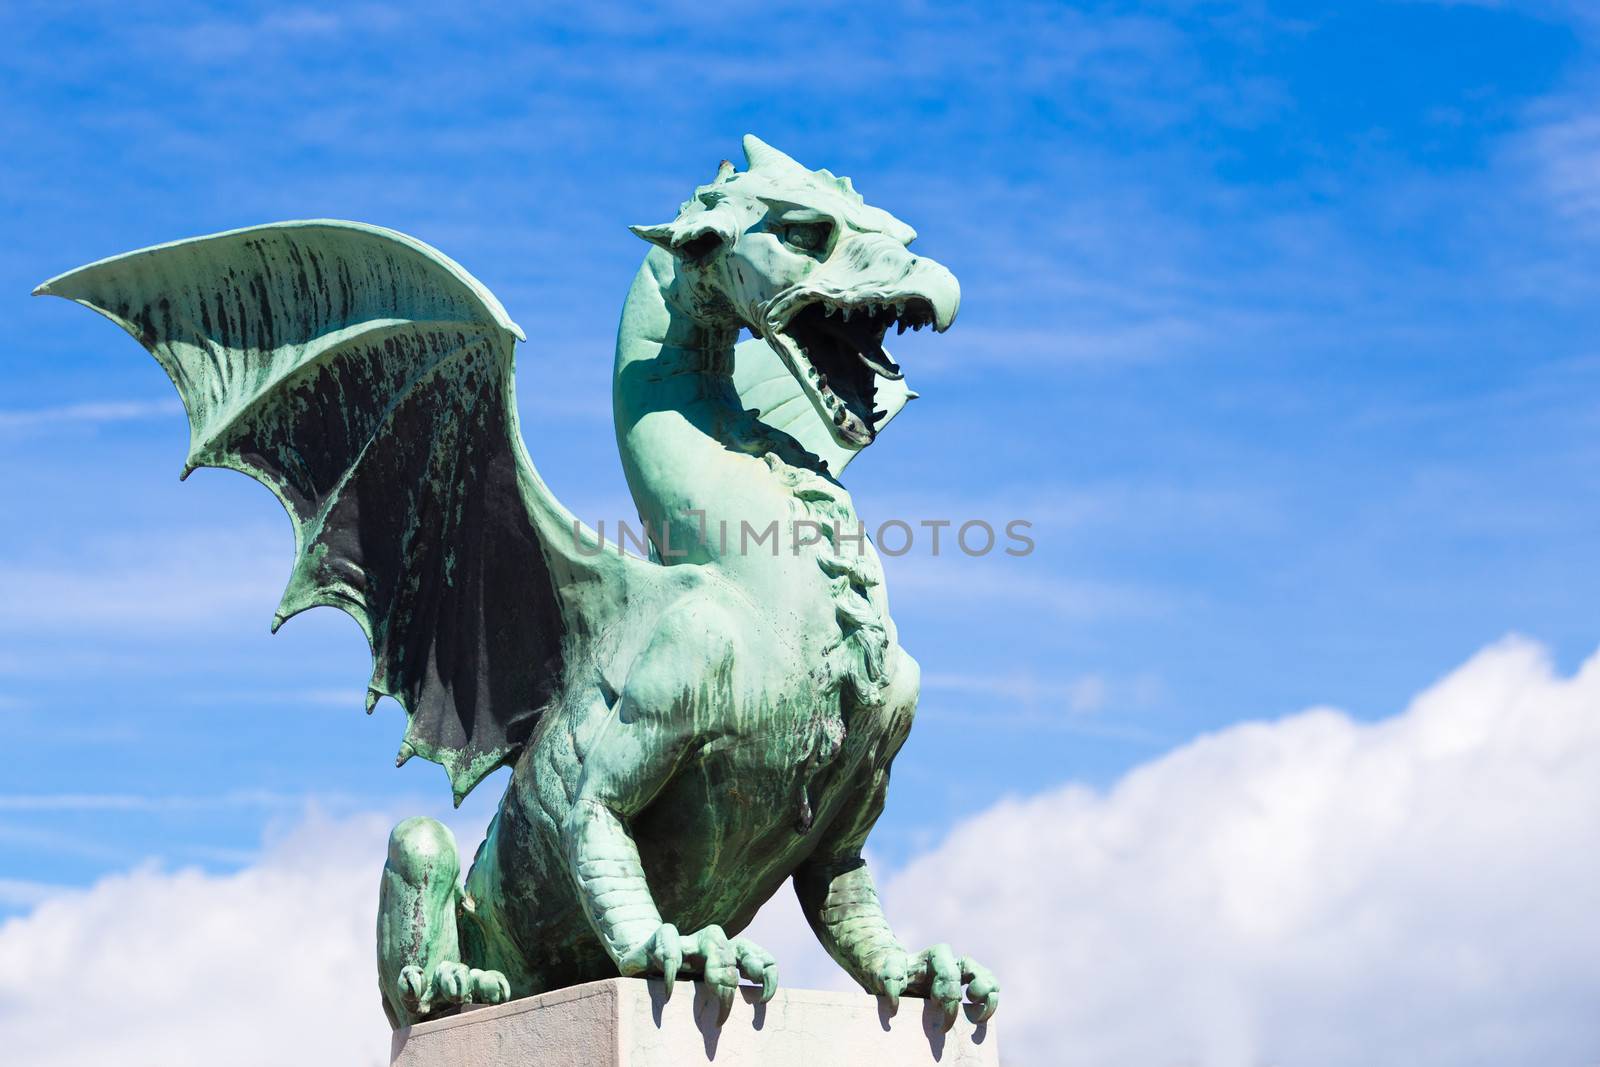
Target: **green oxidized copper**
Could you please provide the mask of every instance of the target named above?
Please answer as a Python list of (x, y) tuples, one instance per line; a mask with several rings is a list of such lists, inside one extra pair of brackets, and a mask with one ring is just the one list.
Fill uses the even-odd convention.
[(293, 519), (296, 559), (273, 626), (316, 604), (340, 607), (360, 623), (374, 651), (368, 704), (393, 696), (409, 715), (398, 763), (417, 754), (446, 768), (457, 802), (492, 770), (510, 764), (513, 778), (463, 885), (455, 840), (436, 820), (408, 819), (392, 832), (377, 921), (380, 988), (392, 1024), (405, 1025), (470, 1001), (494, 1002), (612, 975), (692, 976), (708, 983), (726, 1014), (741, 976), (774, 992), (777, 963), (738, 933), (787, 878), (823, 946), (863, 987), (895, 1004), (901, 994), (934, 998), (952, 1022), (965, 992), (974, 1016), (987, 1019), (999, 1002), (993, 975), (945, 946), (909, 952), (892, 935), (861, 854), (918, 700), (919, 667), (897, 644), (878, 559), (837, 476), (913, 395), (881, 345), (887, 328), (948, 328), (957, 313), (959, 286), (945, 267), (907, 251), (915, 232), (825, 171), (812, 172), (751, 136), (742, 173), (726, 162), (668, 224), (633, 229), (652, 244), (621, 313), (614, 379), (615, 428), (627, 479), (650, 540), (650, 560), (624, 554), (555, 501), (523, 450), (513, 395), (513, 346), (524, 336), (490, 292), (440, 252), (396, 232), (345, 221), (286, 222), (182, 241), (102, 260), (40, 286), (110, 317), (152, 352), (178, 388), (191, 425), (186, 471), (204, 465), (238, 469), (270, 487)]

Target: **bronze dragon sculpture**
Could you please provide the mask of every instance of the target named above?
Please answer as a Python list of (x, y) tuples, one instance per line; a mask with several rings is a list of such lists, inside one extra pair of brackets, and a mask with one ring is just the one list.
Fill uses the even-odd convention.
[(912, 395), (882, 343), (887, 329), (948, 329), (958, 310), (959, 285), (943, 266), (907, 251), (915, 232), (826, 171), (812, 171), (751, 136), (742, 173), (727, 161), (668, 224), (633, 229), (652, 245), (623, 306), (614, 373), (615, 428), (628, 484), (649, 537), (648, 561), (608, 544), (556, 502), (525, 454), (513, 394), (513, 346), (524, 336), (490, 292), (442, 253), (397, 232), (341, 221), (286, 222), (187, 240), (113, 257), (54, 278), (36, 290), (82, 303), (115, 321), (151, 351), (179, 390), (192, 430), (187, 465), (236, 468), (270, 487), (293, 520), (296, 560), (273, 626), (316, 604), (340, 607), (360, 623), (374, 653), (367, 710), (383, 695), (401, 702), (409, 719), (398, 762), (417, 754), (447, 769), (457, 802), (492, 770), (510, 764), (512, 780), (463, 885), (455, 839), (440, 822), (416, 817), (394, 828), (382, 877), (378, 927), (380, 988), (392, 1024), (414, 1023), (468, 1001), (496, 1001), (619, 974), (702, 979), (727, 1013), (741, 976), (773, 995), (777, 963), (738, 933), (787, 878), (823, 946), (863, 987), (895, 1004), (901, 994), (933, 998), (952, 1022), (965, 993), (978, 1020), (997, 1009), (999, 986), (987, 969), (943, 945), (911, 952), (890, 931), (862, 855), (919, 698), (919, 666), (898, 646), (878, 557), (837, 477)]

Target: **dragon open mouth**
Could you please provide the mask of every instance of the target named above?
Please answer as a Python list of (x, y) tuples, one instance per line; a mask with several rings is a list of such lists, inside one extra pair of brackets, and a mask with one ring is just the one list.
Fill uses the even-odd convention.
[(869, 444), (887, 413), (874, 407), (878, 376), (895, 381), (904, 377), (901, 369), (883, 349), (883, 341), (891, 326), (901, 333), (935, 324), (935, 311), (930, 301), (917, 295), (884, 299), (845, 302), (823, 297), (804, 303), (778, 330), (796, 363), (794, 371), (811, 390), (826, 417), (830, 418), (840, 436), (857, 445)]

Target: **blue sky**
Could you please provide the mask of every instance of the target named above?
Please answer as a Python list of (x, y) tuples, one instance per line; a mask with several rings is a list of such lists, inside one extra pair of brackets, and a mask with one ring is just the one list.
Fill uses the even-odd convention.
[[(85, 311), (26, 295), (43, 278), (98, 257), (178, 237), (291, 217), (346, 217), (392, 226), (437, 245), (486, 282), (528, 332), (517, 379), (530, 453), (562, 500), (590, 520), (630, 515), (610, 428), (608, 373), (617, 312), (643, 248), (624, 225), (664, 221), (750, 130), (807, 163), (851, 175), (868, 199), (909, 221), (964, 284), (962, 318), (947, 336), (907, 335), (896, 354), (923, 395), (846, 478), (866, 518), (1031, 519), (1039, 549), (1026, 559), (910, 556), (886, 564), (902, 640), (925, 666), (924, 702), (873, 848), (893, 866), (998, 799), (1076, 782), (1099, 786), (1209, 730), (1328, 703), (1373, 720), (1508, 631), (1531, 635), (1569, 669), (1600, 644), (1600, 407), (1600, 128), (1595, 25), (1577, 5), (1436, 3), (1048, 5), (674, 5), (518, 14), (509, 6), (13, 4), (0, 13), (0, 300), (0, 478), (8, 521), (0, 529), (0, 880), (6, 909), (147, 860), (222, 870), (249, 861), (269, 829), (313, 800), (329, 810), (435, 811), (449, 804), (443, 773), (419, 760), (396, 772), (400, 709), (360, 714), (366, 657), (358, 631), (343, 615), (314, 612), (267, 636), (291, 552), (288, 524), (268, 493), (232, 472), (201, 471), (180, 487), (185, 428), (163, 374), (126, 336)], [(497, 797), (498, 778), (468, 801), (481, 819)]]

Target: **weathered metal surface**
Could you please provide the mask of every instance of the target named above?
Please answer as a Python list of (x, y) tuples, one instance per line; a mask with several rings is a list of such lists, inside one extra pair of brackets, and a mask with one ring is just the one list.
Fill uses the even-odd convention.
[(458, 800), (497, 765), (513, 764), (512, 781), (463, 886), (454, 838), (434, 820), (410, 819), (395, 828), (380, 890), (379, 977), (387, 1012), (401, 1026), (465, 1001), (499, 1001), (623, 973), (701, 978), (726, 1012), (741, 975), (773, 993), (778, 965), (737, 933), (789, 878), (828, 952), (870, 992), (931, 997), (952, 1021), (964, 993), (983, 1019), (999, 1004), (994, 976), (943, 945), (912, 953), (892, 936), (861, 855), (916, 708), (918, 666), (897, 644), (879, 561), (837, 476), (913, 395), (881, 343), (888, 328), (948, 328), (960, 303), (956, 280), (941, 266), (906, 249), (915, 233), (826, 171), (813, 172), (750, 136), (743, 173), (726, 162), (668, 224), (633, 229), (653, 245), (623, 307), (614, 380), (616, 427), (626, 477), (651, 541), (650, 561), (627, 555), (577, 522), (549, 493), (522, 448), (513, 395), (513, 346), (523, 335), (492, 296), (448, 257), (400, 233), (343, 221), (289, 222), (183, 241), (104, 260), (44, 283), (37, 292), (71, 298), (113, 319), (154, 354), (178, 388), (191, 424), (188, 470), (203, 464), (241, 470), (271, 488), (293, 520), (297, 554), (275, 624), (315, 604), (338, 606), (360, 622), (374, 653), (369, 701), (393, 695), (409, 713), (399, 761), (416, 754), (444, 765)]

